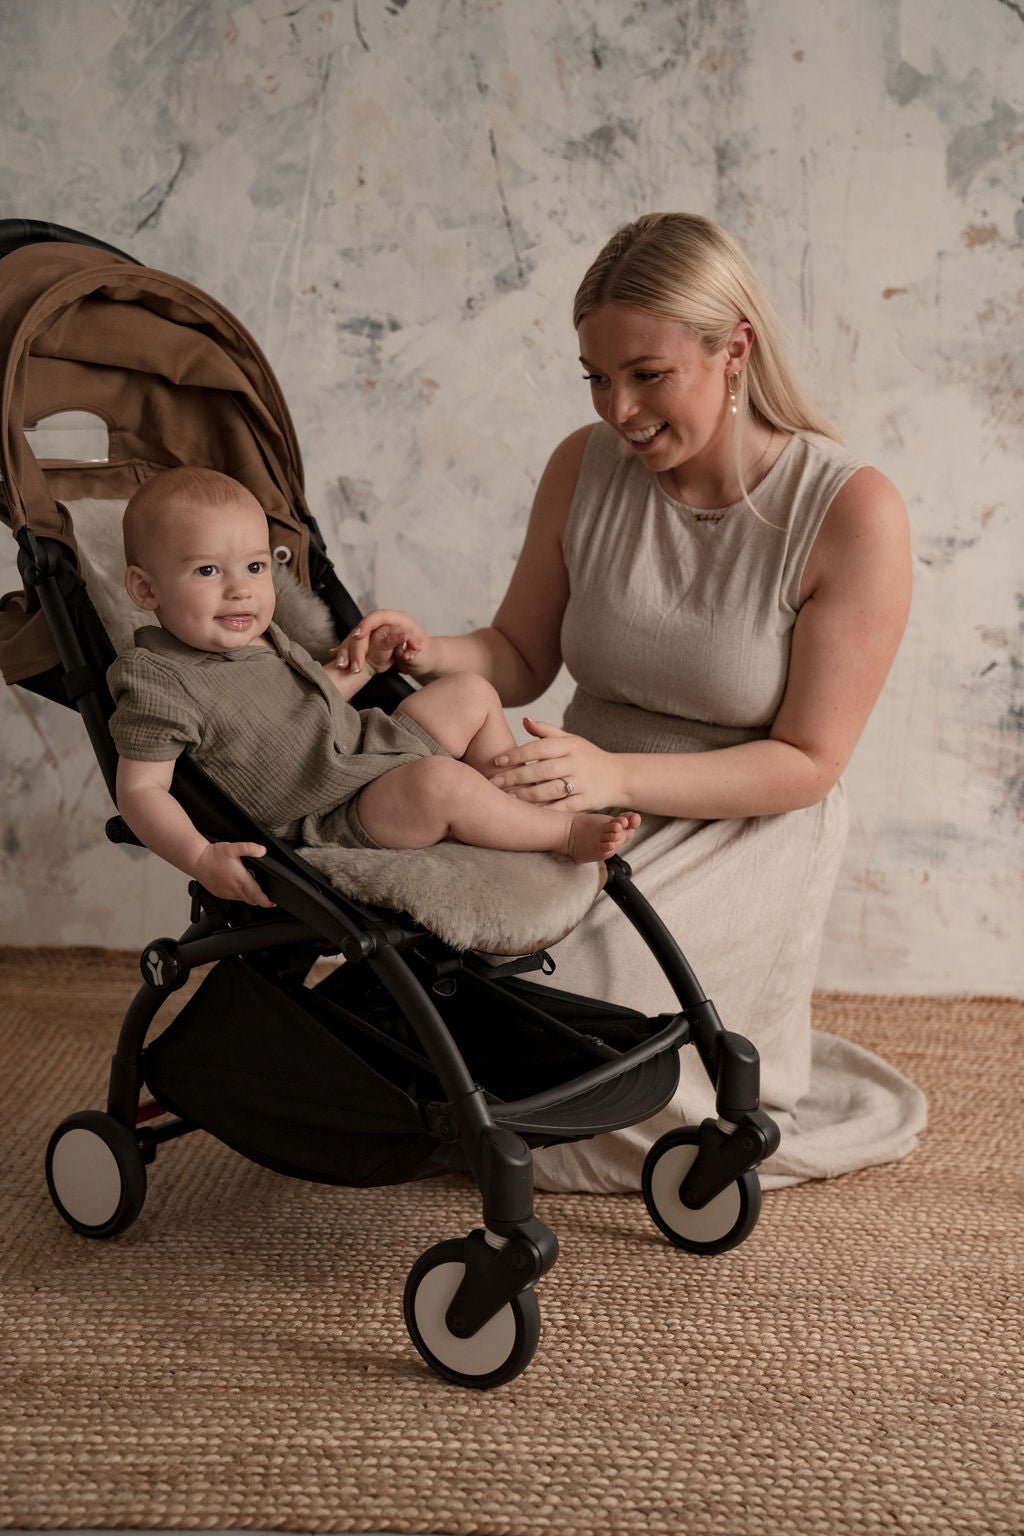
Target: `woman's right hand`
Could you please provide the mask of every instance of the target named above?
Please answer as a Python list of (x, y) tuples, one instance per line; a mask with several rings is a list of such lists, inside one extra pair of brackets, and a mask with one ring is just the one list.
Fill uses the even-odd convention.
[(362, 618), (359, 623), (341, 643), (331, 650), (333, 665), (344, 671), (363, 671), (371, 637), (375, 631), (385, 626), (404, 637), (391, 656), (393, 669), (420, 680), (431, 673), (434, 648), (432, 639), (416, 621), (403, 612), (394, 610), (374, 610)]

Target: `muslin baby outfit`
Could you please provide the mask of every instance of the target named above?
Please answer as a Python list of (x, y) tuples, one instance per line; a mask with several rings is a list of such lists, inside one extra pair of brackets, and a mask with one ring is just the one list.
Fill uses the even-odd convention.
[[(687, 508), (671, 497), (603, 422), (591, 431), (566, 526), (564, 549), (571, 591), (562, 626), (562, 656), (577, 686), (562, 725), (610, 752), (703, 752), (767, 737), (784, 693), (801, 580), (807, 556), (832, 500), (859, 463), (827, 438), (793, 434), (751, 497), (763, 522), (743, 502), (714, 512)], [(818, 805), (781, 814), (706, 822), (647, 816), (626, 854), (636, 884), (674, 934), (726, 1027), (754, 1040), (761, 1057), (761, 1102), (783, 1131), (781, 1147), (761, 1173), (766, 1188), (894, 1160), (912, 1151), (926, 1118), (923, 1094), (881, 1059), (841, 1039), (811, 1030), (811, 996), (826, 915), (843, 851), (848, 820), (842, 781)], [(545, 1189), (617, 1192), (638, 1189), (645, 1153), (658, 1135), (714, 1114), (714, 1095), (692, 1046), (683, 1050), (681, 1084), (670, 1104), (650, 1122), (604, 1136), (535, 1152), (536, 1183)], [(552, 953), (557, 969), (547, 984), (650, 1012), (675, 1011), (678, 1002), (649, 951), (613, 903), (603, 899)]]
[(360, 822), (355, 801), (361, 788), (383, 773), (424, 756), (447, 754), (420, 724), (404, 713), (387, 714), (378, 708), (358, 710), (344, 700), (316, 661), (273, 622), (266, 633), (271, 649), (253, 644), (218, 654), (194, 649), (164, 629), (148, 626), (135, 632), (136, 648), (119, 657), (108, 671), (108, 682), (116, 707), (109, 726), (119, 754), (134, 759), (169, 762), (185, 751), (262, 826), (284, 840), (305, 844), (379, 848)]

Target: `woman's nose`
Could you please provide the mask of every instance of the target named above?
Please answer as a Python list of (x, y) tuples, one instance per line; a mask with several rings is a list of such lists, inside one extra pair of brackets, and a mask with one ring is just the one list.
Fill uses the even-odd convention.
[(635, 411), (635, 406), (631, 389), (626, 383), (617, 384), (613, 383), (610, 387), (608, 402), (608, 420), (615, 425), (622, 425), (632, 417)]

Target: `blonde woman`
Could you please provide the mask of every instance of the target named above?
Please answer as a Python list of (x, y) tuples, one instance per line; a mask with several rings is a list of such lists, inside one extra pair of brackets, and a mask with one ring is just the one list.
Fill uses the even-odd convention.
[[(518, 564), (492, 625), (463, 637), (430, 636), (405, 615), (377, 609), (341, 645), (340, 663), (359, 667), (377, 625), (411, 624), (409, 652), (396, 663), (417, 680), (470, 670), (490, 679), (507, 708), (529, 703), (548, 688), (564, 662), (577, 685), (561, 727), (524, 717), (534, 741), (502, 755), (494, 782), (522, 801), (591, 810), (629, 805), (644, 817), (628, 858), (637, 884), (678, 939), (727, 1027), (753, 1039), (762, 1057), (762, 1104), (780, 1124), (783, 1144), (762, 1175), (766, 1186), (843, 1172), (906, 1155), (924, 1121), (924, 1101), (915, 1087), (868, 1052), (811, 1030), (811, 995), (824, 923), (844, 845), (847, 819), (842, 775), (885, 681), (907, 622), (911, 572), (907, 514), (898, 492), (884, 475), (854, 458), (805, 399), (785, 359), (771, 305), (747, 259), (729, 236), (705, 217), (654, 213), (621, 228), (595, 259), (577, 293), (574, 312), (582, 365), (599, 422), (579, 429), (557, 446), (541, 479)], [(713, 1113), (713, 1095), (692, 1052), (684, 1051), (681, 1087), (668, 1107), (647, 1124), (536, 1154), (537, 1183), (562, 1190), (626, 1191), (639, 1188), (644, 1154), (659, 1134)], [(611, 903), (601, 903), (556, 950), (552, 985), (654, 1012), (673, 1009), (674, 999), (642, 943)]]

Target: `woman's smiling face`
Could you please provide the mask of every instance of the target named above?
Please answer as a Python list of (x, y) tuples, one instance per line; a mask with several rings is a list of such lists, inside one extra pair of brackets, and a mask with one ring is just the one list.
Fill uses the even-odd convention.
[(618, 432), (653, 473), (664, 473), (728, 443), (732, 423), (725, 375), (738, 367), (728, 345), (710, 355), (686, 325), (611, 301), (584, 317), (578, 329), (581, 354), (597, 414)]

